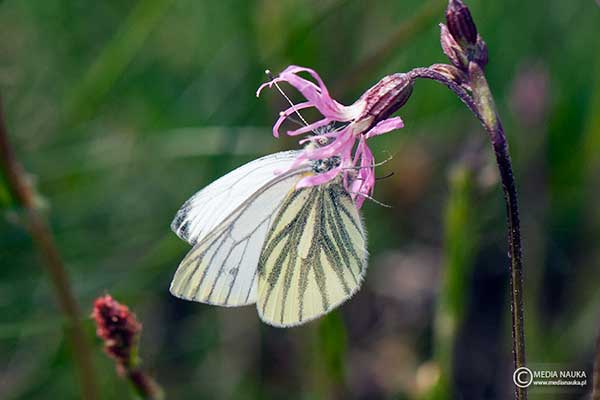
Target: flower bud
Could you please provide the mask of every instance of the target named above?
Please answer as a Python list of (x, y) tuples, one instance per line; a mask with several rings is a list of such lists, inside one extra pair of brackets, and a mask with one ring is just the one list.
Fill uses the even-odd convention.
[(477, 41), (477, 29), (474, 23), (470, 12), (467, 6), (460, 0), (450, 0), (446, 13), (446, 17), (448, 28), (453, 37), (460, 43), (464, 45), (465, 44), (475, 45)]
[(468, 65), (468, 60), (466, 55), (464, 51), (461, 47), (456, 41), (452, 35), (449, 31), (446, 25), (440, 23), (440, 40), (443, 51), (454, 66), (463, 70), (466, 70)]
[(467, 6), (460, 0), (450, 0), (446, 12), (447, 27), (442, 26), (441, 37), (441, 42), (444, 52), (449, 58), (453, 65), (454, 65), (467, 73), (469, 62), (475, 62), (482, 68), (488, 63), (488, 53), (486, 44), (478, 33), (470, 12)]

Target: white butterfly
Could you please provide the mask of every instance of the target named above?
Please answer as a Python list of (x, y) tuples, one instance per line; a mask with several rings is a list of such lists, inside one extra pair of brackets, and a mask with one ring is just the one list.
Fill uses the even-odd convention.
[(194, 246), (178, 267), (170, 288), (172, 294), (183, 299), (224, 306), (240, 306), (256, 303), (260, 318), (270, 325), (282, 327), (296, 326), (322, 316), (352, 296), (359, 288), (367, 267), (366, 235), (362, 222), (354, 202), (342, 183), (341, 176), (325, 184), (295, 190), (296, 184), (304, 177), (326, 172), (340, 163), (337, 157), (307, 163), (289, 170), (301, 151), (288, 151), (268, 155), (248, 163), (220, 178), (197, 193), (182, 206), (171, 225), (174, 233)]

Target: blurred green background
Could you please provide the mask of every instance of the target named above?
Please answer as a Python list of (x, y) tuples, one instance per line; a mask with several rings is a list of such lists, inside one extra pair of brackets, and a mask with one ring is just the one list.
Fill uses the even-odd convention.
[[(485, 133), (461, 103), (441, 85), (419, 81), (409, 102), (400, 112), (407, 127), (371, 141), (377, 159), (395, 158), (377, 170), (380, 176), (393, 172), (395, 176), (378, 182), (374, 197), (394, 207), (388, 210), (368, 201), (362, 211), (369, 234), (370, 267), (363, 290), (336, 313), (306, 326), (281, 331), (260, 323), (254, 308), (224, 309), (174, 299), (168, 292), (170, 280), (188, 247), (168, 229), (172, 216), (191, 194), (224, 173), (258, 156), (297, 146), (294, 140), (272, 138), (271, 126), (285, 102), (275, 91), (255, 99), (255, 89), (265, 80), (264, 69), (279, 71), (291, 63), (317, 69), (337, 99), (348, 104), (384, 75), (445, 61), (438, 44), (445, 0), (310, 0), (131, 1), (5, 0), (0, 2), (0, 86), (11, 142), (39, 192), (39, 205), (51, 223), (79, 304), (87, 317), (94, 298), (108, 291), (135, 311), (144, 324), (140, 356), (171, 399), (507, 399), (512, 394), (508, 277), (502, 193)], [(482, 1), (468, 1), (479, 29), (491, 50), (487, 74), (509, 137), (520, 195), (524, 245), (528, 361), (590, 371), (600, 318), (600, 206), (600, 8), (595, 1), (530, 0)], [(0, 180), (0, 399), (75, 399), (80, 391), (62, 316), (29, 235), (17, 221), (20, 209)], [(131, 396), (126, 382), (118, 378), (95, 335), (92, 320), (85, 319), (101, 399), (125, 399)], [(584, 398), (585, 390), (533, 392), (531, 398)]]

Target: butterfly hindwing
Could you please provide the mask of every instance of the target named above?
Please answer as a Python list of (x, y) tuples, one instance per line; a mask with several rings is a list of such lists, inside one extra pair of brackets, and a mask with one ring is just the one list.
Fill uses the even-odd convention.
[(292, 326), (302, 324), (325, 314), (352, 296), (359, 288), (365, 272), (367, 256), (365, 232), (358, 212), (353, 201), (338, 179), (326, 184), (293, 191), (285, 198), (270, 227), (259, 259), (258, 272), (258, 291), (257, 308), (262, 320), (274, 326)]

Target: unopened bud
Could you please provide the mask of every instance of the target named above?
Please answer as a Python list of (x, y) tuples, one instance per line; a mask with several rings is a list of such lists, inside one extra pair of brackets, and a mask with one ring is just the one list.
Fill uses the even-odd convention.
[(449, 4), (446, 13), (446, 18), (449, 31), (459, 43), (466, 44), (475, 45), (477, 41), (477, 29), (474, 23), (470, 12), (467, 6), (460, 0), (449, 0)]
[(456, 41), (452, 35), (449, 31), (446, 25), (440, 23), (440, 40), (443, 51), (454, 66), (463, 70), (466, 70), (468, 66), (468, 60), (466, 55), (464, 51), (461, 47)]
[(464, 71), (468, 71), (468, 66), (469, 62), (475, 62), (482, 68), (488, 63), (488, 53), (486, 44), (478, 33), (470, 12), (467, 6), (460, 0), (450, 0), (446, 12), (447, 28), (442, 25), (441, 38), (441, 43), (445, 53), (449, 58), (452, 64)]

